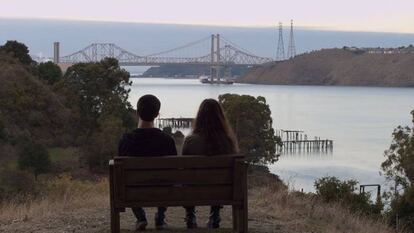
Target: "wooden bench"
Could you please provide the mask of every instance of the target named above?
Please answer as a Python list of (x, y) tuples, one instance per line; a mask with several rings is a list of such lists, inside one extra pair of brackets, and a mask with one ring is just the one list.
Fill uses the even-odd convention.
[(110, 196), (111, 218), (111, 233), (120, 233), (120, 212), (125, 212), (126, 207), (154, 207), (187, 206), (226, 205), (232, 206), (234, 232), (247, 233), (248, 225), (247, 190), (247, 166), (242, 156), (217, 156), (213, 157), (199, 156), (168, 156), (164, 157), (116, 157), (110, 161)]

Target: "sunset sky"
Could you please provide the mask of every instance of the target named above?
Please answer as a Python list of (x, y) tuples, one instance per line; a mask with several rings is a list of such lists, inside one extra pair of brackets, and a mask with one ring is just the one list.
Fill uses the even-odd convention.
[(173, 0), (83, 0), (73, 0), (69, 1), (55, 0), (0, 0), (0, 18), (35, 18), (58, 19), (94, 20), (130, 22), (161, 23), (197, 24), (210, 25), (237, 26), (252, 26), (265, 27), (274, 25), (279, 21), (286, 23), (293, 18), (298, 26), (332, 30), (398, 32), (414, 33), (414, 0), (349, 0), (345, 1), (329, 0), (257, 0), (253, 1), (237, 0)]

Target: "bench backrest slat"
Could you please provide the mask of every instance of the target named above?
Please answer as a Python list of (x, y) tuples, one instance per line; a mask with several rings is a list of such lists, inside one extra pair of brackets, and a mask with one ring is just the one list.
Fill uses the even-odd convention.
[(234, 159), (241, 158), (236, 156), (166, 156), (162, 157), (116, 157), (115, 160), (119, 160), (128, 161), (123, 164), (123, 168), (126, 170), (132, 169), (133, 170), (145, 170), (166, 169), (189, 168), (193, 169), (200, 168), (229, 168), (234, 166)]
[(223, 184), (231, 185), (233, 182), (233, 174), (231, 169), (227, 168), (214, 168), (210, 169), (178, 169), (174, 170), (170, 169), (148, 170), (124, 170), (125, 182), (125, 186), (152, 185), (157, 185), (155, 186), (163, 185), (184, 184), (189, 185), (193, 184), (214, 185), (225, 185)]
[(212, 157), (202, 156), (169, 156), (167, 157), (114, 157), (114, 164), (113, 184), (114, 192), (114, 201), (117, 206), (122, 207), (145, 205), (153, 202), (156, 207), (156, 203), (161, 201), (171, 206), (178, 205), (184, 202), (193, 203), (196, 205), (213, 201), (216, 203), (230, 203), (242, 200), (239, 195), (234, 192), (240, 192), (240, 184), (235, 184), (235, 182), (241, 182), (240, 177), (235, 177), (243, 173), (243, 163), (240, 156), (216, 156)]

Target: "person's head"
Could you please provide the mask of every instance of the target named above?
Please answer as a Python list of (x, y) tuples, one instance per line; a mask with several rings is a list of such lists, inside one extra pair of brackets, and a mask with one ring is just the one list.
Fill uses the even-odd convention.
[(193, 127), (193, 133), (201, 136), (205, 138), (206, 142), (209, 146), (210, 154), (226, 154), (237, 153), (238, 149), (237, 140), (233, 131), (221, 106), (219, 102), (213, 99), (205, 99), (201, 104), (198, 111)]
[(161, 106), (161, 104), (159, 100), (156, 96), (148, 94), (143, 96), (138, 100), (137, 105), (137, 114), (140, 119), (144, 121), (151, 122), (159, 115), (159, 111)]

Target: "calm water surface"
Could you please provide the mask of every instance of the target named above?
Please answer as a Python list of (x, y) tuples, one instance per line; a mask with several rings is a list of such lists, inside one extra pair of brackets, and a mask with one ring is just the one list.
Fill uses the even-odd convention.
[(291, 155), (283, 155), (278, 162), (269, 166), (272, 172), (279, 175), (294, 189), (309, 191), (313, 191), (313, 181), (317, 178), (328, 175), (356, 179), (363, 183), (384, 183), (383, 178), (379, 175), (380, 165), (384, 159), (383, 152), (389, 146), (393, 129), (399, 125), (409, 125), (411, 121), (409, 112), (414, 109), (414, 88), (335, 87), (315, 86), (288, 86), (237, 84), (231, 85), (208, 85), (202, 84), (197, 80), (145, 78), (147, 79), (133, 79), (130, 96), (130, 102), (134, 105), (140, 96), (149, 93), (158, 96), (162, 103), (160, 117), (194, 117), (201, 101), (206, 98), (217, 98), (219, 94), (229, 93), (246, 94), (256, 96), (264, 96), (269, 104), (276, 129), (285, 129), (304, 130), (310, 137), (317, 136), (334, 140), (334, 149), (332, 154)]

